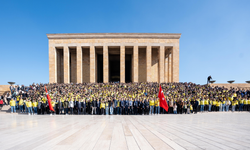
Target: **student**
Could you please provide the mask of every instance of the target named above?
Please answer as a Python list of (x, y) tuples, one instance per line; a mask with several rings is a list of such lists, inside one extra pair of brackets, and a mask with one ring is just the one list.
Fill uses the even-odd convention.
[(102, 100), (100, 106), (101, 111), (101, 115), (104, 115), (105, 111), (104, 112), (105, 108), (105, 101)]
[(145, 106), (146, 115), (149, 115), (149, 103), (148, 99), (146, 99)]
[(32, 105), (34, 109), (34, 114), (37, 115), (37, 108), (38, 104), (36, 100), (34, 100), (32, 104)]
[(133, 103), (132, 98), (130, 98), (129, 103), (129, 108), (128, 106), (129, 112), (130, 116), (131, 115), (133, 111)]
[(177, 107), (176, 103), (174, 103), (173, 108), (174, 115), (175, 114), (177, 114)]
[(64, 108), (64, 114), (67, 115), (68, 115), (68, 111), (69, 105), (68, 99), (67, 98), (64, 102), (64, 106), (63, 104)]
[(158, 99), (156, 100), (155, 101), (155, 111), (156, 109), (155, 114), (159, 114), (160, 112), (159, 99)]
[(191, 106), (190, 101), (187, 105), (187, 114), (190, 114), (190, 104)]
[(105, 98), (105, 107), (106, 115), (109, 115), (109, 105), (108, 100), (107, 102)]
[(91, 112), (92, 116), (94, 113), (96, 116), (96, 111), (97, 103), (96, 99), (93, 99), (92, 102), (92, 114)]
[(248, 100), (245, 98), (244, 97), (243, 104), (243, 110), (246, 111), (248, 110)]
[(210, 99), (208, 99), (209, 104), (208, 108), (209, 106), (208, 111), (211, 112), (212, 108), (213, 101)]
[(235, 110), (236, 105), (236, 101), (234, 101), (236, 100), (232, 101), (232, 112), (236, 111)]
[(138, 110), (137, 112), (138, 108), (138, 102), (136, 98), (133, 103), (133, 110), (134, 108), (133, 112), (134, 110), (134, 115), (138, 115)]
[(29, 98), (27, 102), (26, 103), (26, 104), (28, 111), (28, 115), (33, 115), (32, 104), (31, 100)]
[(204, 112), (204, 110), (205, 100), (203, 98), (200, 102), (200, 109), (201, 107), (200, 112)]
[(16, 106), (15, 108), (16, 103), (14, 99), (11, 99), (9, 103), (10, 103), (11, 109), (11, 113), (16, 113)]
[(114, 104), (112, 99), (109, 104), (110, 108), (110, 113), (109, 111), (110, 115), (113, 115), (114, 109)]
[(74, 112), (73, 108), (74, 110), (74, 101), (72, 101), (72, 99), (68, 102), (68, 106), (70, 110), (70, 115), (73, 115), (73, 110)]
[(222, 105), (222, 111), (224, 112), (225, 111), (225, 107), (226, 105), (225, 104), (226, 102), (226, 98), (223, 98)]
[(230, 100), (228, 98), (225, 103), (226, 111), (227, 113), (229, 111), (229, 107), (231, 104)]
[(57, 105), (59, 112), (59, 114), (62, 114), (63, 108), (63, 103), (61, 98), (59, 98), (58, 105)]
[(150, 102), (149, 100), (150, 109), (150, 113), (148, 114), (152, 114), (150, 115), (154, 114), (154, 100), (151, 98)]
[(187, 103), (185, 102), (183, 106), (184, 113), (186, 114), (187, 112)]
[(190, 111), (192, 115), (193, 112), (193, 107), (190, 103)]
[(24, 107), (23, 109), (24, 102), (22, 98), (19, 100), (19, 103), (20, 113), (24, 113)]

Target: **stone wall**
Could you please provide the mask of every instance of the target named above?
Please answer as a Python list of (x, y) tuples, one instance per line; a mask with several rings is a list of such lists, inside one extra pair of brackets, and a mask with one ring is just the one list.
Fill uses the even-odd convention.
[(233, 84), (225, 83), (214, 83), (209, 85), (213, 86), (212, 87), (218, 86), (219, 87), (224, 87), (230, 89), (231, 87), (234, 88), (238, 88), (248, 90), (250, 90), (250, 84), (244, 83), (231, 83)]
[(5, 92), (9, 92), (10, 90), (9, 86), (10, 88), (10, 85), (0, 85), (0, 95), (1, 95)]

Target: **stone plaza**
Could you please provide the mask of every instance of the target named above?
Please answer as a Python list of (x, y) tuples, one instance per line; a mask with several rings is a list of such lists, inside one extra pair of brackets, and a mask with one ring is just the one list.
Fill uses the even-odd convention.
[(38, 115), (32, 116), (12, 114), (0, 113), (0, 149), (4, 150), (31, 149), (37, 150), (52, 149), (64, 150), (73, 149), (104, 149), (111, 149), (115, 150), (124, 149), (129, 149), (133, 150), (142, 149), (162, 149), (167, 150), (175, 149), (182, 150), (186, 149), (191, 150), (202, 149), (215, 150), (219, 149), (232, 150), (246, 150), (250, 149), (250, 118), (250, 113), (246, 112), (240, 113), (222, 113), (203, 113), (184, 115), (161, 115), (139, 116), (128, 116), (124, 115), (120, 116), (94, 116), (89, 115), (81, 116), (77, 115), (69, 116), (58, 116)]
[(156, 82), (160, 83), (167, 82), (179, 82), (179, 41), (181, 34), (155, 33), (85, 33), (81, 34), (47, 34), (49, 41), (49, 83), (87, 83), (89, 82), (94, 83), (99, 82), (103, 83), (112, 82), (119, 82), (123, 83), (128, 82)]

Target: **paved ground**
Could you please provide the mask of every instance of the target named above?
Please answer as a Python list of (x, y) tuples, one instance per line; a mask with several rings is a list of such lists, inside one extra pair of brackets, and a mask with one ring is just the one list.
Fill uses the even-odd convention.
[(246, 149), (250, 150), (250, 113), (233, 113), (208, 113), (193, 115), (164, 115), (142, 116), (50, 116), (46, 115), (42, 116), (37, 115), (35, 116), (9, 114), (5, 113), (0, 113), (0, 149), (23, 149), (27, 150), (32, 149), (39, 149), (43, 150), (48, 149), (107, 149), (157, 149), (188, 149), (192, 150), (199, 149), (209, 149), (213, 150), (220, 149), (237, 149), (241, 150)]

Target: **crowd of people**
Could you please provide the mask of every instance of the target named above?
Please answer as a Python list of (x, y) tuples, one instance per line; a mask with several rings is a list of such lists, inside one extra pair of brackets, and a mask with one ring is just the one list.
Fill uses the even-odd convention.
[[(46, 114), (55, 115), (71, 115), (75, 114), (82, 115), (139, 115), (166, 114), (190, 114), (200, 112), (209, 112), (250, 111), (250, 90), (233, 89), (235, 88), (228, 89), (223, 87), (212, 87), (209, 85), (200, 85), (192, 83), (160, 83), (165, 96), (169, 109), (168, 111), (161, 108), (158, 96), (159, 88), (159, 83), (88, 83), (76, 84), (70, 83), (72, 84), (33, 84), (27, 87), (23, 86), (10, 86), (10, 92), (0, 96), (0, 106), (5, 105), (11, 105), (11, 113), (26, 113), (30, 115), (42, 115)], [(52, 100), (51, 104), (55, 111), (50, 110), (45, 91), (45, 85)]]

